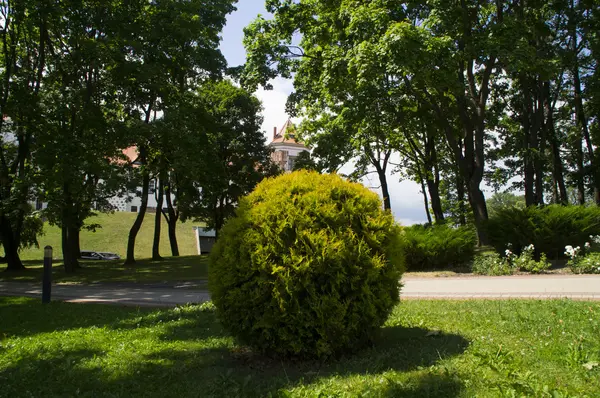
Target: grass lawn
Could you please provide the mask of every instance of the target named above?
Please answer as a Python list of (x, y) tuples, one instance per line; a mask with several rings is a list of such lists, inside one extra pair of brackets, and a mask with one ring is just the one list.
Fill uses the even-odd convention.
[[(95, 232), (81, 231), (80, 242), (82, 250), (114, 252), (125, 258), (129, 231), (137, 215), (136, 213), (120, 212), (110, 214), (101, 213), (97, 216), (88, 219), (88, 223), (100, 224), (102, 227)], [(61, 232), (58, 227), (45, 224), (44, 229), (44, 235), (39, 238), (40, 248), (29, 248), (21, 252), (21, 260), (43, 261), (43, 247), (50, 244), (53, 248), (54, 258), (62, 259), (61, 238)], [(136, 257), (141, 258), (151, 257), (154, 228), (154, 214), (146, 214), (144, 221), (136, 240)], [(190, 222), (178, 224), (177, 231), (178, 243), (180, 254), (185, 256), (197, 254), (196, 242), (192, 228), (201, 224)], [(161, 233), (161, 242), (160, 249), (163, 256), (171, 255), (166, 222), (163, 218)]]
[[(158, 262), (147, 259), (137, 261), (135, 266), (123, 267), (123, 261), (81, 261), (82, 268), (71, 274), (66, 274), (60, 261), (53, 265), (52, 281), (56, 283), (86, 283), (109, 282), (124, 282), (147, 283), (182, 281), (195, 281), (207, 278), (208, 268), (208, 256), (183, 256), (181, 257), (167, 257)], [(25, 271), (13, 273), (0, 272), (0, 281), (35, 282), (41, 282), (43, 274), (43, 265), (38, 262), (27, 262)]]
[(396, 308), (376, 342), (352, 355), (325, 362), (299, 362), (268, 359), (238, 345), (222, 330), (210, 305), (181, 307), (169, 310), (138, 309), (95, 305), (55, 303), (44, 306), (34, 299), (0, 297), (0, 395), (8, 397), (43, 396), (58, 396), (253, 397), (471, 397), (475, 396), (598, 397), (600, 392), (600, 303), (561, 301), (406, 301)]
[[(150, 260), (154, 228), (154, 214), (147, 214), (136, 241), (136, 258), (141, 260), (133, 267), (122, 267), (123, 261), (82, 261), (83, 268), (74, 274), (65, 274), (62, 264), (61, 233), (58, 227), (45, 225), (44, 235), (39, 238), (40, 249), (30, 248), (21, 252), (21, 257), (28, 269), (24, 272), (12, 273), (2, 272), (5, 266), (0, 264), (0, 281), (14, 281), (33, 282), (42, 281), (43, 247), (50, 244), (54, 249), (53, 256), (55, 260), (53, 270), (53, 281), (63, 283), (126, 282), (148, 283), (170, 281), (186, 281), (206, 278), (207, 268), (207, 258), (197, 256), (196, 242), (192, 227), (199, 224), (190, 222), (178, 224), (177, 234), (181, 258), (166, 257), (171, 254), (166, 223), (163, 222), (161, 233), (161, 254), (165, 257), (165, 261), (155, 262)], [(135, 213), (116, 212), (112, 214), (100, 214), (88, 221), (102, 225), (96, 232), (81, 231), (81, 250), (88, 250), (114, 252), (125, 258), (128, 233), (136, 217)]]

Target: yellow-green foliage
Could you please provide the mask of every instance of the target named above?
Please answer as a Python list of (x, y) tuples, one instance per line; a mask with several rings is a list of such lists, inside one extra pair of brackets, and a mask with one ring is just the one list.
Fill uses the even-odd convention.
[(378, 196), (359, 184), (347, 182), (337, 175), (322, 175), (305, 170), (265, 180), (247, 197), (242, 200), (234, 218), (227, 222), (211, 255), (209, 266), (209, 289), (223, 325), (242, 341), (267, 354), (304, 357), (323, 357), (339, 353), (369, 340), (387, 318), (392, 308), (399, 300), (399, 280), (404, 269), (400, 227), (396, 225), (391, 214), (382, 211)]

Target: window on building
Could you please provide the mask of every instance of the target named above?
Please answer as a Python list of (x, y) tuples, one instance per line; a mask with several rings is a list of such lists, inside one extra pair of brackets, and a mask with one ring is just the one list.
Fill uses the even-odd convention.
[(156, 181), (155, 179), (151, 179), (149, 185), (149, 194), (152, 195), (155, 193), (156, 189)]
[(131, 206), (131, 212), (133, 212), (137, 213), (138, 209), (138, 207), (136, 206)]
[(296, 157), (294, 156), (290, 156), (288, 159), (288, 170), (291, 171), (293, 170), (295, 163)]

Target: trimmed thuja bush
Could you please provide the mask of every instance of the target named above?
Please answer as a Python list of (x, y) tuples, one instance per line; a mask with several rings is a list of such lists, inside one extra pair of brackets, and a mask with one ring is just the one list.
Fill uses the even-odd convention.
[(426, 226), (420, 225), (415, 225), (410, 227), (404, 228), (405, 238), (406, 269), (410, 271), (441, 269), (469, 264), (473, 258), (477, 241), (475, 232), (471, 228), (463, 227), (455, 228), (445, 225)]
[(385, 321), (393, 307), (399, 300), (400, 278), (404, 268), (400, 227), (396, 225), (391, 214), (382, 211), (378, 196), (359, 184), (347, 182), (337, 175), (322, 175), (312, 172), (301, 171), (262, 181), (252, 193), (241, 200), (235, 216), (226, 223), (212, 252), (209, 265), (209, 290), (223, 326), (243, 342), (268, 355), (303, 357), (323, 357), (338, 354), (370, 340)]

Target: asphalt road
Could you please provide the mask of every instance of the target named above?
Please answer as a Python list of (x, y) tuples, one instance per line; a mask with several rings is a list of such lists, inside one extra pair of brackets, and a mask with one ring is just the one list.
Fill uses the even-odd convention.
[[(529, 275), (525, 276), (492, 277), (466, 276), (460, 277), (404, 278), (401, 299), (506, 299), (519, 298), (540, 299), (567, 298), (579, 300), (600, 300), (600, 275)], [(167, 307), (188, 303), (200, 303), (210, 300), (209, 292), (200, 285), (179, 284), (169, 285), (101, 284), (92, 285), (52, 285), (52, 299), (71, 302), (105, 303), (121, 305)], [(0, 282), (0, 295), (41, 297), (41, 284), (10, 282)]]

